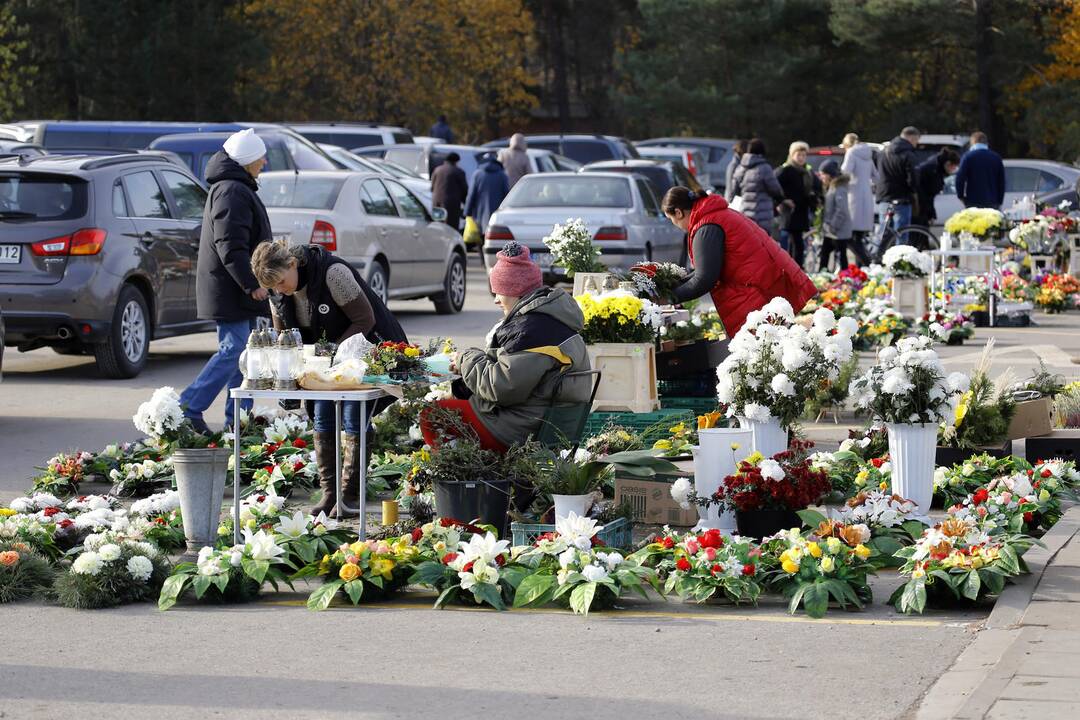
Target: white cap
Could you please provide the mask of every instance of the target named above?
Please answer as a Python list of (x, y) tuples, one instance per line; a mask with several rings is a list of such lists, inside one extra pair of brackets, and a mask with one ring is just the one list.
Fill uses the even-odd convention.
[(266, 154), (266, 147), (262, 139), (254, 133), (254, 129), (249, 128), (232, 134), (224, 143), (223, 148), (227, 155), (243, 167), (267, 155)]

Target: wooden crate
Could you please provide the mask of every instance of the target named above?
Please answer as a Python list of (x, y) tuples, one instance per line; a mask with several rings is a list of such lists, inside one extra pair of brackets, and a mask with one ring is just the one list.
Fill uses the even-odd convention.
[(591, 367), (602, 372), (601, 380), (593, 406), (592, 411), (627, 411), (637, 413), (651, 412), (659, 408), (656, 371), (655, 348), (651, 343), (599, 343), (587, 346)]

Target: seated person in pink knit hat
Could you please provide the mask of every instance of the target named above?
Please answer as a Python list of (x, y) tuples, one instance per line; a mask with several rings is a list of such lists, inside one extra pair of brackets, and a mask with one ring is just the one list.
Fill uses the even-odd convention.
[[(581, 332), (584, 325), (583, 314), (573, 297), (563, 289), (544, 287), (541, 270), (531, 259), (528, 248), (510, 241), (498, 255), (489, 279), (496, 303), (503, 309), (504, 319), (494, 332), (487, 349), (471, 348), (458, 354), (454, 363), (462, 378), (454, 383), (454, 399), (438, 401), (442, 407), (459, 411), (466, 423), (474, 429), (483, 447), (501, 452), (535, 434), (551, 401), (557, 378), (564, 372), (588, 370), (590, 366)], [(587, 402), (591, 392), (591, 379), (585, 376), (562, 382), (557, 402), (574, 403)], [(439, 433), (426, 418), (422, 418), (421, 427), (426, 442), (434, 447), (439, 444)]]

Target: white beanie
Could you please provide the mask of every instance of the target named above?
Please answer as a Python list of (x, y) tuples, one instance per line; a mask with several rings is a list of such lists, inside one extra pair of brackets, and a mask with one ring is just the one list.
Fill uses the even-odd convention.
[(224, 143), (223, 148), (228, 156), (242, 166), (252, 163), (266, 155), (266, 147), (262, 139), (254, 133), (254, 129), (249, 128), (232, 134)]

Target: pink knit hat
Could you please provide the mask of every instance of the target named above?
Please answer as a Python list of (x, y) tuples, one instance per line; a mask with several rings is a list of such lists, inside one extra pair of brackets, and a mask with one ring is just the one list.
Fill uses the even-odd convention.
[(497, 255), (497, 261), (490, 274), (489, 280), (492, 291), (496, 294), (512, 297), (522, 297), (543, 286), (542, 271), (531, 259), (529, 248), (512, 241), (507, 243)]

